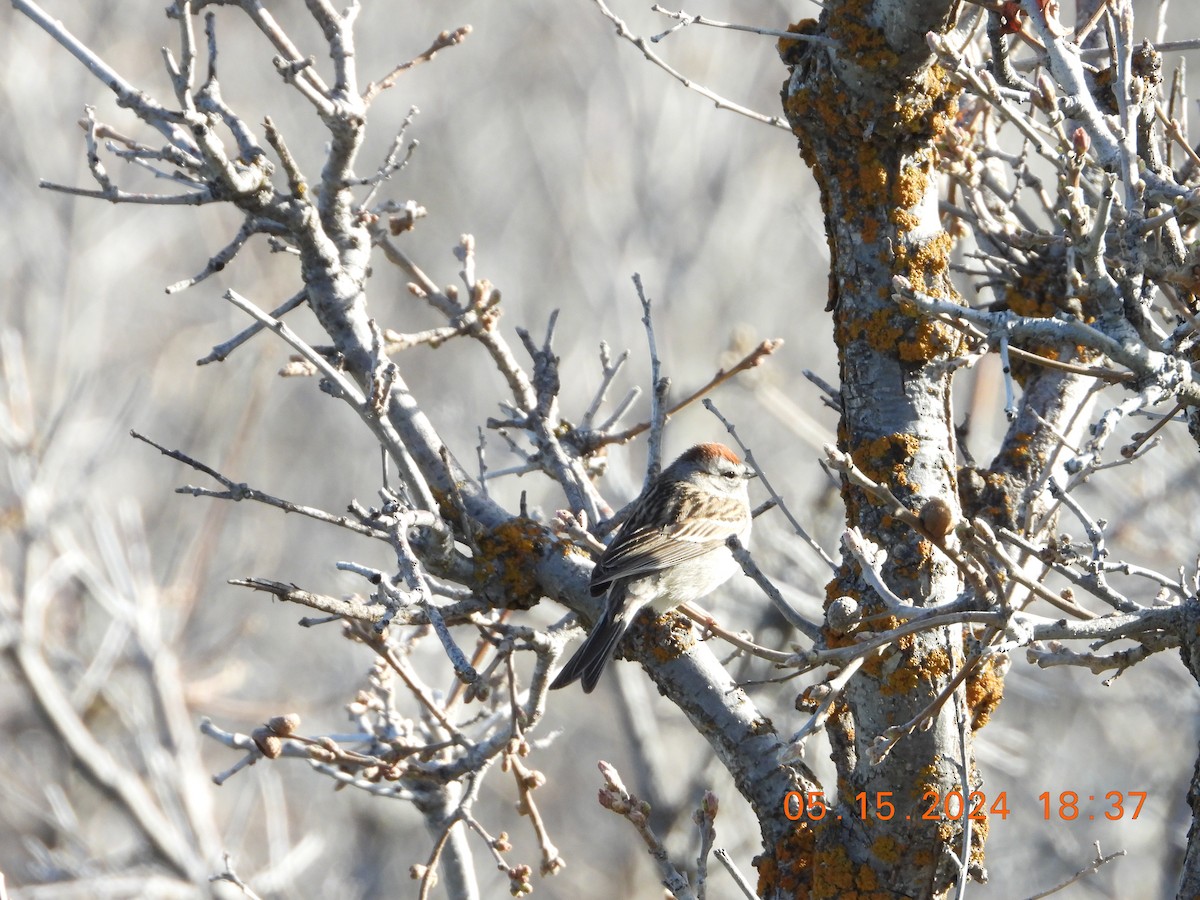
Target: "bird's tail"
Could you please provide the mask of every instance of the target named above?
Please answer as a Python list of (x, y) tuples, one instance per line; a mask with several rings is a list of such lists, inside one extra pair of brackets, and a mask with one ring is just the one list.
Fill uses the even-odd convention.
[(603, 614), (576, 652), (566, 664), (551, 685), (551, 689), (560, 689), (580, 679), (584, 693), (591, 693), (596, 686), (606, 664), (613, 654), (618, 643), (627, 630), (634, 617), (627, 609), (614, 614), (614, 609), (625, 605), (616, 602), (610, 597)]

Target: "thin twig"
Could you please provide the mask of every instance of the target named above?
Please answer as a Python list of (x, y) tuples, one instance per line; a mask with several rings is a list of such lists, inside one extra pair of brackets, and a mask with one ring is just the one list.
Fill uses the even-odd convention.
[[(255, 322), (228, 340), (213, 347), (211, 352), (206, 356), (197, 360), (196, 365), (200, 366), (215, 362), (223, 361), (236, 349), (266, 327), (260, 322)], [(278, 319), (300, 306), (308, 299), (307, 288), (304, 288), (269, 313), (271, 318)]]
[(369, 83), (362, 93), (362, 100), (368, 105), (382, 92), (394, 86), (401, 74), (422, 63), (431, 61), (441, 50), (461, 44), (472, 31), (472, 27), (468, 24), (450, 31), (446, 30), (440, 32), (431, 45), (423, 52), (409, 61), (399, 64), (387, 75), (378, 82)]
[(752, 453), (741, 440), (732, 422), (723, 416), (712, 401), (707, 399), (702, 402), (706, 408), (721, 421), (743, 452), (746, 463), (754, 469), (760, 482), (791, 524), (793, 529), (833, 572), (838, 572), (838, 566), (817, 542), (807, 532), (790, 511), (782, 496), (778, 494), (770, 483), (765, 473), (757, 464)]
[(673, 33), (691, 24), (758, 34), (819, 44), (836, 49), (837, 43), (827, 36), (800, 33), (755, 26), (738, 25), (710, 19), (702, 15), (690, 15), (682, 10), (671, 11), (656, 3), (651, 10), (677, 20), (679, 24), (650, 38), (652, 42), (657, 43)]
[(718, 847), (714, 852), (714, 856), (720, 861), (744, 896), (748, 900), (757, 900), (758, 895), (751, 883), (740, 871), (731, 859), (728, 850)]
[(665, 403), (666, 395), (670, 382), (661, 376), (661, 363), (658, 355), (654, 333), (652, 313), (652, 302), (645, 292), (639, 273), (634, 273), (632, 278), (643, 313), (641, 320), (646, 333), (651, 367), (651, 408), (649, 428), (648, 455), (643, 491), (647, 490), (657, 478), (661, 469), (663, 431), (667, 418)]
[(1066, 888), (1088, 875), (1096, 873), (1100, 868), (1116, 859), (1127, 855), (1127, 851), (1123, 849), (1116, 851), (1105, 856), (1101, 852), (1100, 845), (1098, 841), (1093, 844), (1096, 854), (1090, 863), (1079, 870), (1072, 876), (1065, 881), (1045, 891), (1030, 896), (1027, 900), (1041, 900)]
[(696, 92), (712, 101), (717, 108), (731, 111), (761, 123), (790, 131), (790, 126), (782, 116), (767, 116), (729, 100), (698, 84), (672, 67), (651, 50), (645, 38), (640, 37), (630, 30), (627, 24), (612, 11), (603, 0), (592, 0), (604, 15), (615, 26), (618, 36), (630, 42), (641, 51), (644, 57), (687, 88)]
[[(666, 421), (688, 406), (739, 374), (757, 367), (784, 344), (783, 339), (769, 339), (763, 341), (751, 350), (740, 360), (728, 369), (720, 368), (708, 382), (666, 410), (664, 416)], [(611, 443), (623, 444), (651, 428), (651, 422), (643, 422), (616, 434), (604, 435), (597, 442), (602, 445)], [(596, 430), (602, 434), (606, 430), (602, 427)]]

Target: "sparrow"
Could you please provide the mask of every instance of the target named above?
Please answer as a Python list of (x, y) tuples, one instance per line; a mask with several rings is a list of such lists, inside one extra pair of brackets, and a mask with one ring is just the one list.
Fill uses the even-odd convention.
[(659, 615), (679, 605), (704, 597), (740, 569), (725, 541), (734, 535), (745, 545), (750, 535), (752, 520), (747, 484), (754, 474), (728, 447), (718, 443), (702, 443), (688, 449), (664, 470), (636, 500), (629, 515), (593, 569), (589, 586), (592, 597), (607, 595), (603, 613), (583, 643), (551, 684), (551, 689), (560, 689), (580, 679), (585, 694), (592, 692), (617, 645), (641, 610), (647, 607)]

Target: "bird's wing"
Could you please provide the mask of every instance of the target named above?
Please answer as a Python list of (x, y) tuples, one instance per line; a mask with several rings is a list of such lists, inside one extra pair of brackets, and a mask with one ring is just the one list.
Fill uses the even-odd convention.
[(701, 497), (684, 497), (670, 512), (668, 525), (656, 525), (631, 519), (622, 528), (594, 568), (590, 584), (591, 592), (595, 597), (605, 592), (614, 580), (652, 573), (694, 559), (723, 546), (728, 537), (739, 533), (744, 523), (742, 517), (722, 518), (699, 515), (698, 507)]

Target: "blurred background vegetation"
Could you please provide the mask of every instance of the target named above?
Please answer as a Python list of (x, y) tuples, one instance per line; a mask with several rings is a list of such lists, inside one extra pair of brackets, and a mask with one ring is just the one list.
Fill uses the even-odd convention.
[[(219, 295), (230, 286), (269, 309), (299, 288), (293, 260), (259, 245), (195, 290), (167, 297), (162, 288), (200, 270), (241, 224), (231, 208), (113, 206), (39, 190), (37, 179), (90, 186), (78, 120), (86, 103), (113, 127), (137, 127), (83, 68), (7, 4), (0, 7), (0, 266), (6, 379), (23, 359), (33, 403), (34, 470), (8, 445), (0, 490), (0, 585), (10, 598), (22, 581), (26, 537), (15, 497), (34, 484), (48, 523), (107, 583), (146, 598), (180, 664), (191, 714), (246, 732), (274, 713), (300, 712), (307, 732), (347, 730), (345, 708), (372, 664), (370, 652), (339, 637), (336, 626), (296, 628), (301, 612), (226, 585), (226, 579), (258, 575), (337, 595), (362, 586), (332, 566), (342, 558), (389, 568), (340, 531), (252, 506), (185, 498), (172, 490), (197, 476), (127, 436), (131, 428), (274, 495), (333, 511), (376, 500), (381, 474), (376, 444), (309, 379), (278, 379), (287, 348), (261, 334), (222, 364), (193, 363), (247, 324)], [(837, 422), (803, 369), (838, 383), (826, 298), (827, 253), (816, 190), (788, 132), (713, 109), (622, 44), (591, 2), (365, 3), (357, 33), (361, 74), (373, 78), (425, 49), (440, 30), (472, 24), (466, 43), (411, 71), (374, 106), (359, 171), (376, 166), (411, 105), (421, 110), (408, 134), (422, 145), (383, 194), (421, 203), (430, 213), (402, 242), (414, 260), (442, 284), (458, 280), (452, 249), (463, 232), (475, 235), (479, 273), (503, 290), (504, 328), (522, 325), (539, 338), (552, 309), (561, 310), (556, 347), (564, 362), (563, 406), (579, 418), (599, 383), (598, 342), (633, 352), (613, 399), (635, 384), (644, 388), (631, 420), (647, 417), (648, 361), (632, 273), (654, 299), (659, 352), (678, 398), (766, 337), (787, 341), (768, 363), (713, 395), (802, 522), (835, 556), (842, 518), (836, 485), (818, 463)], [(1037, 671), (1015, 658), (1003, 703), (977, 744), (989, 799), (1006, 790), (1010, 817), (990, 824), (987, 897), (1019, 897), (1047, 887), (1090, 861), (1093, 841), (1130, 855), (1069, 891), (1069, 897), (1169, 896), (1185, 840), (1187, 783), (1196, 755), (1195, 687), (1175, 657), (1160, 656), (1104, 687), (1086, 671)], [(758, 845), (756, 827), (703, 741), (633, 665), (593, 696), (558, 692), (538, 740), (562, 730), (528, 761), (550, 779), (537, 799), (569, 868), (534, 885), (540, 897), (658, 897), (655, 874), (630, 827), (595, 804), (599, 758), (617, 764), (631, 789), (654, 804), (654, 821), (680, 863), (696, 856), (691, 813), (706, 787), (723, 799), (717, 837), (746, 873)], [(426, 858), (431, 839), (410, 806), (334, 788), (297, 763), (257, 764), (213, 791), (224, 844), (242, 877), (263, 892), (299, 897), (415, 896), (407, 867)], [(33, 886), (97, 868), (133, 868), (142, 853), (137, 836), (72, 766), (5, 660), (0, 666), (0, 867), (16, 897), (67, 896)], [(1109, 516), (1113, 555), (1170, 571), (1195, 559), (1198, 529), (1196, 447), (1169, 429), (1153, 461), (1121, 469), (1087, 496), (1090, 512)], [(472, 342), (452, 342), (436, 351), (420, 346), (396, 360), (458, 458), (469, 461), (505, 387)], [(324, 134), (273, 70), (264, 40), (233, 12), (219, 15), (222, 93), (251, 123), (270, 113), (307, 172), (319, 169)], [(784, 72), (770, 38), (690, 27), (658, 47), (678, 70), (724, 95), (774, 116)], [(160, 4), (120, 0), (86, 7), (57, 0), (46, 7), (128, 79), (165, 99), (171, 94), (158, 49), (177, 37)], [(802, 611), (817, 620), (826, 574), (775, 514), (756, 533), (757, 559)], [(1138, 821), (1043, 821), (1038, 793), (1145, 790), (1149, 795)], [(747, 580), (738, 578), (706, 603), (727, 627), (751, 629), (762, 643), (782, 647), (797, 639)], [(971, 414), (970, 449), (986, 459), (1004, 403), (994, 359), (962, 379), (958, 416)], [(411, 332), (441, 324), (381, 261), (372, 280), (371, 309), (383, 326)], [(513, 859), (536, 864), (536, 848), (509, 781), (493, 772), (477, 815), (494, 831), (509, 831)], [(100, 654), (109, 619), (83, 592), (51, 604), (56, 639)], [(119, 742), (121, 716), (145, 700), (118, 670), (81, 713), (98, 739)], [(711, 1), (688, 12), (777, 28), (818, 10), (811, 2)], [(645, 447), (611, 448), (605, 495), (619, 507), (639, 490)], [(726, 440), (721, 425), (698, 405), (675, 418), (666, 432), (668, 457), (700, 439)], [(751, 689), (785, 734), (804, 720), (791, 706), (800, 683)], [(534, 477), (491, 483), (515, 510), (521, 491), (544, 517), (562, 502)], [(287, 0), (274, 13), (307, 53), (322, 45), (299, 0)], [(614, 7), (643, 36), (670, 26), (640, 3)], [(230, 767), (236, 755), (209, 741), (200, 746), (209, 773)], [(477, 850), (486, 896), (501, 896), (506, 885)], [(427, 673), (448, 687), (451, 669), (430, 651)], [(828, 776), (827, 746), (811, 743), (807, 762)], [(305, 312), (288, 321), (316, 343), (320, 332)], [(733, 667), (746, 680), (770, 677), (759, 662)], [(491, 434), (488, 464), (503, 467), (508, 454)], [(549, 601), (529, 615), (545, 624), (563, 613)], [(709, 896), (734, 896), (720, 872)], [(1157, 3), (1136, 4), (1150, 26)]]

